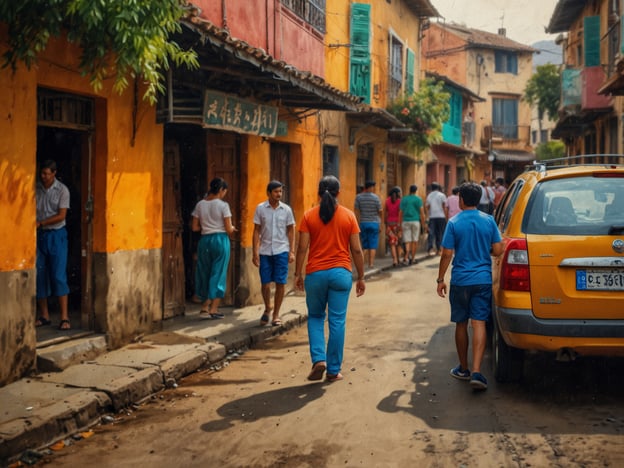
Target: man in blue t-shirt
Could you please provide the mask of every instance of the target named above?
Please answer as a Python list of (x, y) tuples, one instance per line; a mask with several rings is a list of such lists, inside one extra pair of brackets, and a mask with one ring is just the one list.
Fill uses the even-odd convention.
[[(481, 373), (481, 364), (487, 342), (486, 323), (491, 313), (492, 291), (491, 256), (498, 256), (503, 253), (504, 247), (499, 230), (493, 217), (476, 209), (482, 194), (482, 188), (474, 183), (465, 183), (460, 187), (459, 201), (462, 211), (447, 222), (442, 241), (442, 250), (437, 281), (437, 292), (440, 297), (445, 297), (447, 289), (444, 277), (452, 259), (451, 281), (449, 295), (451, 307), (451, 321), (456, 324), (455, 341), (460, 364), (450, 371), (452, 376), (461, 380), (470, 380), (470, 386), (477, 390), (487, 390), (487, 380)], [(468, 349), (469, 345), (468, 324), (469, 318), (472, 323), (473, 332), (472, 355), (472, 374), (468, 366)]]

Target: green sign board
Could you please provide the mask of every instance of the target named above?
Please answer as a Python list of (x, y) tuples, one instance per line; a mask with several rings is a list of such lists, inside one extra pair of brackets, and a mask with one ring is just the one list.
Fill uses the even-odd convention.
[(216, 91), (205, 90), (203, 121), (205, 127), (216, 128), (263, 136), (275, 136), (278, 124), (278, 107), (258, 104)]

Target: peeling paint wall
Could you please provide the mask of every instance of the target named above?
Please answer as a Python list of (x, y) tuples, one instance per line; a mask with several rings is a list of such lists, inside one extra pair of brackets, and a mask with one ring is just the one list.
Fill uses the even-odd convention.
[(34, 292), (35, 288), (35, 269), (9, 272), (0, 272), (0, 297), (2, 297), (2, 305), (0, 311), (0, 386), (5, 385), (31, 372), (35, 368), (36, 337), (34, 324), (36, 319), (32, 312), (35, 302)]
[(148, 250), (120, 251), (112, 253), (99, 253), (95, 255), (94, 264), (96, 298), (94, 306), (97, 331), (106, 332), (108, 346), (115, 349), (129, 342), (138, 335), (151, 332), (153, 329), (152, 322), (162, 314), (162, 262), (160, 249)]

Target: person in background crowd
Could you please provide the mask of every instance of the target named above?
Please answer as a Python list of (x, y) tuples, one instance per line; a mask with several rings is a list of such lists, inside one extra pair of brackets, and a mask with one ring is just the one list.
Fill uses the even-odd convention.
[(429, 225), (427, 249), (429, 257), (441, 253), (441, 244), (442, 238), (448, 217), (448, 208), (446, 196), (444, 194), (441, 187), (436, 181), (431, 184), (432, 190), (427, 197), (426, 202), (426, 211)]
[[(451, 308), (451, 321), (455, 323), (455, 343), (460, 364), (449, 371), (452, 377), (462, 380), (469, 380), (471, 386), (476, 390), (487, 390), (487, 380), (481, 372), (481, 365), (486, 345), (486, 323), (491, 315), (492, 291), (491, 256), (500, 256), (504, 249), (500, 233), (493, 217), (485, 214), (476, 209), (482, 194), (481, 187), (475, 183), (465, 183), (461, 185), (459, 193), (461, 212), (449, 220), (444, 233), (437, 283), (437, 294), (444, 299), (447, 287), (444, 277), (452, 260), (452, 265), (449, 297)], [(469, 319), (473, 328), (472, 358), (472, 373), (469, 369), (468, 360), (469, 337), (468, 327)]]
[(490, 214), (493, 212), (494, 202), (494, 192), (492, 188), (488, 186), (486, 181), (482, 180), (480, 184), (482, 188), (482, 192), (477, 209), (483, 212)]
[[(305, 212), (299, 230), (299, 242), (297, 250), (295, 268), (295, 287), (301, 291), (305, 287), (308, 318), (307, 322), (312, 369), (307, 378), (312, 381), (321, 380), (327, 370), (326, 381), (331, 382), (343, 379), (341, 372), (343, 357), (347, 307), (353, 280), (351, 269), (353, 260), (357, 271), (356, 293), (357, 297), (365, 293), (364, 272), (364, 258), (360, 242), (358, 222), (353, 212), (338, 203), (337, 198), (340, 192), (340, 183), (335, 176), (325, 176), (319, 181), (318, 194), (321, 204)], [(329, 336), (325, 346), (325, 318), (327, 312)], [(302, 276), (304, 261), (309, 249), (305, 281)]]
[[(261, 283), (261, 289), (265, 308), (260, 321), (260, 325), (266, 325), (270, 319), (273, 326), (281, 325), (279, 314), (284, 295), (288, 274), (288, 264), (293, 262), (295, 257), (295, 219), (291, 208), (281, 201), (283, 190), (283, 184), (276, 180), (268, 182), (267, 189), (268, 199), (257, 206), (254, 215), (254, 229), (252, 239), (252, 263), (259, 268)], [(271, 308), (271, 282), (275, 282), (274, 307)], [(272, 318), (268, 317), (272, 312)]]
[(68, 300), (69, 288), (67, 278), (68, 236), (65, 225), (67, 212), (70, 207), (70, 193), (68, 188), (56, 178), (57, 168), (56, 162), (52, 160), (45, 160), (40, 167), (40, 179), (36, 187), (36, 217), (37, 239), (36, 262), (36, 295), (39, 314), (35, 323), (36, 327), (51, 325), (48, 304), (48, 296), (57, 295), (60, 309), (60, 317), (59, 330), (67, 330), (71, 329), (68, 312)]
[(506, 191), (506, 189), (504, 185), (504, 180), (502, 177), (498, 177), (495, 181), (494, 188), (494, 208), (497, 208), (501, 201)]
[(232, 215), (228, 203), (223, 200), (227, 192), (228, 184), (221, 178), (217, 177), (211, 180), (208, 194), (198, 202), (191, 214), (191, 229), (196, 232), (201, 232), (197, 250), (197, 262), (195, 280), (196, 296), (202, 303), (200, 314), (200, 319), (221, 319), (225, 316), (219, 312), (218, 307), (221, 300), (225, 295), (227, 279), (227, 272), (230, 256), (230, 235), (238, 230), (232, 225)]
[(416, 194), (417, 190), (417, 186), (413, 184), (409, 190), (410, 193), (401, 200), (399, 217), (401, 225), (403, 237), (405, 244), (405, 252), (403, 262), (405, 264), (411, 264), (416, 262), (415, 256), (417, 251), (421, 225), (425, 218), (423, 203), (422, 199)]
[(401, 225), (399, 221), (399, 215), (401, 199), (401, 189), (398, 187), (393, 187), (390, 191), (388, 197), (385, 202), (384, 219), (386, 228), (387, 244), (390, 249), (393, 261), (393, 266), (397, 267), (399, 262), (399, 258), (402, 254), (401, 243)]
[(374, 265), (375, 256), (378, 245), (382, 212), (382, 207), (381, 200), (373, 191), (376, 184), (375, 181), (370, 180), (365, 183), (364, 191), (356, 195), (355, 202), (355, 210), (360, 224), (361, 236), (361, 241), (368, 267), (372, 268)]
[(459, 204), (459, 186), (452, 187), (452, 194), (447, 198), (448, 214), (449, 219), (451, 218), (461, 211)]

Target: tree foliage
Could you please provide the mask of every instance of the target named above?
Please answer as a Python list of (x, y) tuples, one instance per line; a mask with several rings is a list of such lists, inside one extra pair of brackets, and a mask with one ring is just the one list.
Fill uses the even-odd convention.
[(96, 91), (102, 88), (104, 80), (114, 78), (114, 90), (120, 93), (128, 87), (129, 79), (137, 78), (145, 82), (147, 86), (144, 98), (154, 103), (159, 92), (164, 92), (164, 71), (168, 69), (171, 61), (177, 65), (198, 66), (197, 55), (193, 50), (184, 50), (169, 38), (181, 29), (179, 21), (185, 11), (186, 0), (7, 0), (0, 2), (0, 21), (8, 24), (8, 49), (4, 55), (4, 66), (16, 67), (21, 61), (29, 68), (36, 63), (38, 55), (45, 49), (50, 39), (66, 33), (68, 41), (80, 47), (81, 51), (79, 66), (83, 75), (88, 76), (91, 84)]
[(450, 117), (450, 93), (444, 90), (444, 83), (429, 78), (421, 81), (418, 91), (412, 94), (399, 97), (388, 106), (388, 111), (408, 127), (416, 131), (408, 136), (408, 145), (416, 151), (420, 151), (442, 141), (442, 126)]
[(552, 140), (547, 142), (541, 143), (536, 147), (535, 152), (538, 160), (542, 160), (555, 159), (562, 158), (566, 156), (566, 151), (565, 144), (558, 140)]
[(537, 106), (538, 114), (538, 118), (541, 124), (546, 111), (551, 119), (556, 119), (560, 101), (561, 89), (561, 77), (559, 69), (555, 64), (544, 64), (537, 67), (535, 72), (528, 81), (524, 93), (524, 100), (530, 104)]

